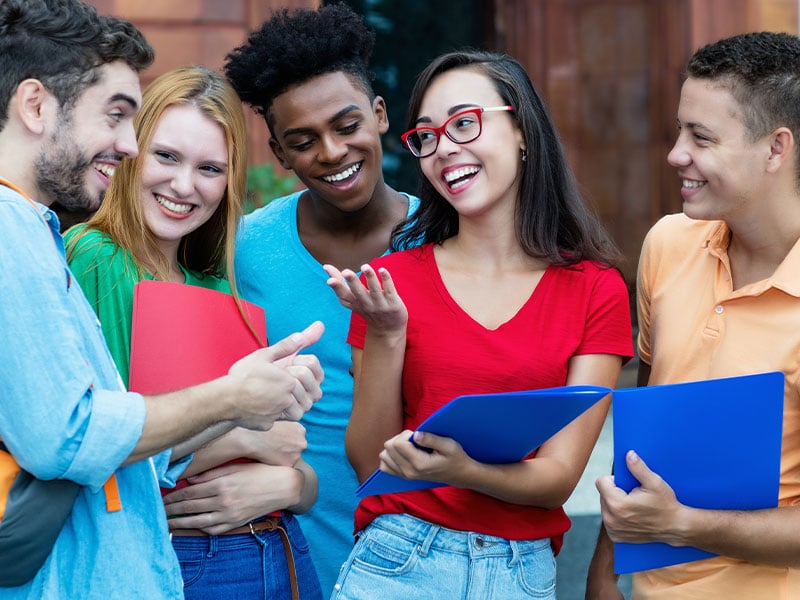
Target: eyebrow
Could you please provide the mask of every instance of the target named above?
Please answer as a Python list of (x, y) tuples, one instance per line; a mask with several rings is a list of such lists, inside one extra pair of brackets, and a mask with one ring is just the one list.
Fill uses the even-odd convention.
[(676, 119), (678, 127), (683, 127), (692, 131), (700, 131), (704, 133), (704, 134), (713, 135), (713, 131), (708, 127), (702, 124), (703, 123), (693, 122), (681, 123), (680, 119)]
[[(360, 106), (353, 104), (351, 104), (338, 111), (328, 121), (329, 124), (335, 123), (339, 119), (349, 113), (356, 110), (361, 110)], [(311, 128), (303, 127), (298, 128), (291, 128), (284, 131), (282, 135), (284, 139), (292, 135), (308, 133), (312, 131)]]
[[(453, 115), (460, 111), (464, 110), (468, 108), (474, 108), (479, 106), (478, 104), (470, 103), (461, 104), (452, 106), (447, 112), (448, 117)], [(426, 116), (420, 116), (416, 121), (417, 124), (422, 123), (431, 123), (432, 121), (430, 117)]]
[(133, 97), (122, 93), (118, 93), (111, 96), (108, 103), (113, 103), (118, 101), (122, 101), (128, 103), (134, 110), (138, 109), (138, 103)]

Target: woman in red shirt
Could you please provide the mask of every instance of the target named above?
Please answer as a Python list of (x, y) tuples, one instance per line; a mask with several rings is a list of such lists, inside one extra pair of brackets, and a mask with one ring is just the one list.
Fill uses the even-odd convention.
[(355, 394), (346, 439), (348, 458), (362, 481), (376, 468), (404, 478), (434, 480), (448, 485), (438, 488), (366, 497), (354, 516), (358, 541), (337, 582), (334, 598), (395, 598), (555, 598), (555, 555), (570, 524), (562, 507), (579, 480), (604, 422), (610, 399), (605, 398), (540, 446), (528, 459), (512, 464), (484, 464), (471, 459), (454, 440), (427, 433), (410, 434), (426, 417), (453, 398), (465, 394), (507, 392), (579, 384), (613, 387), (624, 361), (633, 354), (627, 288), (615, 265), (619, 252), (581, 200), (550, 117), (523, 68), (512, 57), (482, 52), (456, 52), (439, 57), (421, 73), (412, 94), (405, 145), (418, 159), (422, 177), (420, 210), (394, 236), (396, 247), (422, 246), (386, 256), (362, 267), (362, 277), (328, 266), (329, 282), (344, 305), (354, 310), (349, 339), (353, 347)]

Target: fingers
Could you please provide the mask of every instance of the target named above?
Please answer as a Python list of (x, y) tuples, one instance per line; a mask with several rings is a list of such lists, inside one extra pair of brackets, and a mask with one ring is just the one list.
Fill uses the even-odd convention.
[(636, 452), (629, 450), (626, 455), (626, 465), (633, 476), (640, 482), (641, 486), (645, 488), (656, 489), (667, 484), (660, 476), (652, 471)]
[(275, 362), (293, 356), (299, 351), (311, 345), (319, 340), (324, 331), (324, 327), (323, 323), (319, 321), (315, 321), (303, 331), (294, 333), (271, 345), (263, 351), (271, 362)]
[(617, 491), (623, 491), (616, 486), (613, 475), (605, 475), (598, 478), (595, 483), (597, 489), (602, 499), (616, 495)]

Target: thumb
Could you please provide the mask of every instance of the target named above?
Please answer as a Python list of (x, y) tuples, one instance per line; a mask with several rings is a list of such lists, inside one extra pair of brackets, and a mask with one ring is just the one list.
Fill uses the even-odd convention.
[(641, 487), (653, 489), (657, 488), (665, 484), (662, 478), (650, 469), (642, 458), (634, 450), (629, 450), (626, 456), (626, 465), (630, 472), (639, 482)]
[(271, 345), (265, 350), (272, 361), (276, 361), (293, 356), (294, 354), (318, 341), (324, 332), (324, 324), (320, 321), (315, 321), (305, 329), (303, 331), (294, 333)]

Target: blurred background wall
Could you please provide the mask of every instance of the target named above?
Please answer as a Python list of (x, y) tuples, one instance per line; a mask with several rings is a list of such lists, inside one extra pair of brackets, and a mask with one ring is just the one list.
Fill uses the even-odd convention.
[[(410, 158), (400, 148), (399, 135), (405, 128), (405, 111), (409, 90), (417, 73), (431, 58), (445, 51), (467, 45), (508, 52), (525, 64), (535, 84), (546, 99), (587, 200), (593, 204), (627, 257), (625, 276), (632, 283), (640, 245), (646, 231), (661, 215), (680, 210), (679, 184), (673, 169), (666, 164), (666, 155), (675, 138), (675, 116), (684, 66), (694, 49), (723, 37), (747, 31), (768, 30), (798, 33), (798, 0), (458, 0), (354, 0), (347, 2), (363, 15), (378, 34), (373, 63), (376, 92), (387, 99), (392, 129), (384, 138), (386, 177), (391, 184), (406, 191), (416, 190), (416, 172)], [(156, 62), (142, 77), (143, 85), (170, 68), (192, 63), (221, 68), (225, 56), (277, 8), (317, 7), (318, 0), (90, 0), (100, 12), (124, 17), (139, 26), (156, 49)], [(272, 162), (264, 123), (248, 109), (251, 163), (255, 166)]]

